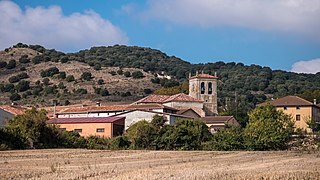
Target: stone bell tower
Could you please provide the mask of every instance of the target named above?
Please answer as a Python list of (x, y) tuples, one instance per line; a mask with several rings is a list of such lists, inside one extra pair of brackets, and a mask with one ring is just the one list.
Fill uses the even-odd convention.
[(202, 100), (204, 103), (203, 109), (205, 112), (207, 117), (208, 116), (213, 116), (218, 114), (217, 107), (217, 79), (218, 79), (216, 75), (214, 76), (207, 74), (198, 74), (198, 71), (196, 75), (191, 77), (191, 74), (189, 74), (189, 96), (193, 97), (194, 98)]

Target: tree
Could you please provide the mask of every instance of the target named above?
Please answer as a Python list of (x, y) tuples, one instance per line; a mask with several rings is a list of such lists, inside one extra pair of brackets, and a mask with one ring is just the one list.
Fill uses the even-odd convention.
[(67, 63), (69, 60), (70, 59), (66, 56), (63, 56), (60, 60), (61, 63)]
[(12, 76), (7, 80), (11, 83), (15, 83), (20, 81), (20, 79), (16, 76)]
[(3, 68), (7, 66), (7, 62), (3, 61), (0, 61), (0, 68)]
[(69, 82), (75, 81), (75, 79), (73, 75), (69, 75), (66, 77), (66, 81)]
[(139, 79), (144, 77), (143, 73), (140, 71), (135, 71), (132, 73), (132, 77), (135, 79)]
[(14, 60), (10, 60), (8, 64), (6, 66), (7, 69), (12, 69), (16, 67), (16, 61)]
[(14, 93), (10, 95), (10, 100), (13, 101), (17, 101), (21, 99), (21, 97), (18, 93)]
[(98, 71), (99, 70), (101, 70), (101, 64), (100, 63), (96, 63), (94, 66), (94, 69)]
[(25, 64), (30, 62), (30, 58), (29, 60), (28, 55), (24, 55), (19, 58), (19, 62)]
[(30, 87), (29, 85), (31, 83), (28, 81), (22, 80), (15, 86), (17, 87), (15, 87), (18, 92), (23, 92), (31, 88)]
[(292, 133), (293, 133), (294, 125), (292, 118), (288, 115), (285, 114), (281, 111), (277, 111), (275, 106), (267, 105), (266, 106), (258, 107), (249, 113), (249, 122), (244, 130), (244, 139), (245, 145), (247, 149), (258, 150), (273, 150), (282, 149), (286, 147), (286, 143), (289, 139)]
[(151, 145), (154, 139), (155, 139), (156, 131), (155, 127), (151, 125), (151, 124), (144, 120), (140, 121), (139, 121), (130, 126), (125, 133), (125, 136), (127, 136), (131, 142), (131, 147), (135, 149), (150, 149), (152, 148)]
[(104, 84), (104, 80), (103, 79), (99, 79), (97, 83), (99, 84), (97, 85), (103, 85)]
[(123, 75), (126, 77), (131, 77), (131, 73), (129, 71), (125, 71)]
[(91, 73), (89, 72), (83, 72), (81, 76), (81, 79), (88, 81), (89, 81), (93, 78)]
[(45, 86), (48, 86), (50, 81), (49, 78), (44, 78), (42, 81)]
[(108, 96), (109, 94), (108, 90), (104, 88), (101, 89), (99, 94), (102, 96)]
[(306, 120), (306, 124), (308, 125), (308, 129), (309, 127), (312, 131), (312, 133), (319, 131), (320, 127), (319, 123), (312, 118), (310, 117)]
[(162, 128), (165, 124), (167, 121), (166, 117), (157, 115), (156, 115), (154, 116), (153, 117), (153, 118), (151, 122), (152, 125), (158, 129)]
[(28, 110), (23, 114), (15, 116), (13, 119), (9, 120), (8, 124), (6, 127), (9, 131), (15, 134), (18, 134), (23, 140), (25, 144), (29, 148), (36, 148), (47, 147), (48, 144), (50, 144), (54, 143), (56, 139), (54, 134), (58, 132), (54, 132), (51, 128), (47, 126), (46, 122), (48, 119), (47, 115), (45, 110), (39, 110), (39, 111), (34, 108), (33, 108), (29, 110)]

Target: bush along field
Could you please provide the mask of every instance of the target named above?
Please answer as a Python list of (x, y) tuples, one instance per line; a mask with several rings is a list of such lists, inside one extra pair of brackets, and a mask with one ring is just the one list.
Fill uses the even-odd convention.
[[(291, 146), (301, 146), (303, 139), (291, 138), (294, 133), (293, 122), (291, 118), (271, 105), (260, 107), (253, 110), (249, 113), (249, 122), (245, 128), (237, 127), (227, 127), (214, 134), (210, 133), (205, 123), (199, 120), (178, 119), (174, 125), (165, 124), (166, 120), (161, 116), (154, 116), (153, 120), (149, 122), (142, 120), (132, 125), (123, 135), (112, 138), (104, 138), (92, 136), (87, 138), (81, 137), (77, 132), (64, 131), (60, 131), (57, 126), (45, 124), (48, 119), (44, 110), (38, 110), (34, 109), (28, 110), (24, 114), (15, 116), (13, 119), (9, 120), (5, 128), (0, 129), (0, 146), (2, 150), (15, 149), (27, 149), (34, 148), (38, 149), (49, 148), (76, 148), (99, 149), (109, 149), (113, 150), (124, 149), (170, 150), (219, 150), (223, 151), (236, 150), (276, 150), (295, 149)], [(314, 149), (318, 149), (319, 139), (313, 138)]]

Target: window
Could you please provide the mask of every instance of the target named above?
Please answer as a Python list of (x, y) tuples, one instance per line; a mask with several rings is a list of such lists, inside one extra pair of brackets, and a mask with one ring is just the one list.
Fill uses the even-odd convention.
[(200, 88), (201, 94), (204, 94), (205, 92), (205, 83), (203, 82), (201, 82), (201, 87)]
[(210, 81), (208, 84), (208, 94), (212, 94), (212, 83)]
[(284, 107), (284, 110), (287, 110), (287, 107)]
[(300, 115), (296, 115), (296, 121), (300, 121), (300, 117), (301, 119)]
[(96, 132), (105, 132), (105, 129), (103, 128), (98, 128), (97, 127)]
[(295, 108), (298, 110), (301, 108), (299, 106)]
[(74, 129), (74, 132), (78, 132), (81, 133), (82, 131), (82, 129)]

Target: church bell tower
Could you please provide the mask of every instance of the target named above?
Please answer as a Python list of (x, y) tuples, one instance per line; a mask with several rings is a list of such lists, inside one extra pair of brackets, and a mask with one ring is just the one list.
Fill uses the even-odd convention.
[(214, 76), (207, 74), (198, 74), (197, 72), (196, 76), (193, 76), (189, 75), (189, 96), (193, 97), (194, 98), (202, 100), (204, 103), (203, 109), (205, 112), (207, 117), (208, 116), (213, 116), (218, 114), (217, 107), (217, 79), (216, 75)]

